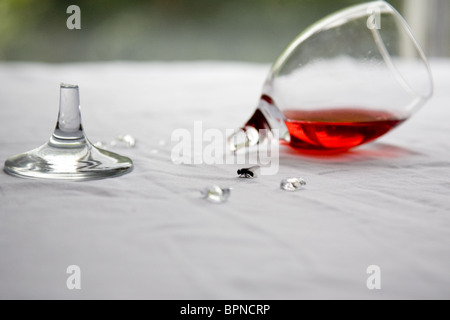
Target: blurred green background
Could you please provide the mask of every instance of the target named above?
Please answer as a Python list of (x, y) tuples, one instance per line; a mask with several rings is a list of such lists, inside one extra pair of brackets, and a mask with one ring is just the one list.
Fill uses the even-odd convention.
[[(332, 12), (350, 5), (365, 2), (358, 0), (159, 0), (145, 1), (93, 0), (66, 1), (62, 0), (0, 0), (0, 60), (58, 62), (77, 61), (122, 60), (234, 60), (264, 62), (273, 61), (287, 44), (302, 30), (315, 21)], [(65, 22), (69, 16), (66, 12), (67, 6), (77, 4), (81, 9), (81, 30), (68, 30)], [(393, 0), (389, 2), (402, 12), (405, 0)]]

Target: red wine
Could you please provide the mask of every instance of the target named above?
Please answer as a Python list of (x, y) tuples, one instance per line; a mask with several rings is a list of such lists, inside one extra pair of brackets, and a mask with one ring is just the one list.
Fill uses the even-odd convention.
[(302, 149), (319, 151), (324, 150), (345, 150), (369, 142), (386, 133), (406, 120), (406, 118), (399, 118), (388, 112), (368, 110), (353, 108), (343, 108), (341, 109), (332, 109), (313, 111), (287, 110), (283, 112), (286, 118), (285, 122), (289, 131), (291, 138), (290, 145), (296, 148)]

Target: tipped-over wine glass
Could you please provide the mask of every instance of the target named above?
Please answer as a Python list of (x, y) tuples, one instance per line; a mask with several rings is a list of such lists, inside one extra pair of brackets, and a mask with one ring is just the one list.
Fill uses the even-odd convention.
[(125, 174), (132, 170), (133, 164), (129, 158), (98, 148), (91, 144), (84, 133), (81, 121), (79, 97), (79, 88), (75, 85), (61, 84), (60, 91), (60, 108), (56, 127), (53, 134), (47, 143), (38, 148), (22, 154), (11, 157), (5, 163), (4, 172), (18, 177), (66, 180), (86, 180), (106, 178)]
[(384, 1), (375, 1), (350, 7), (329, 16), (311, 26), (298, 36), (285, 50), (273, 65), (264, 85), (262, 95), (255, 112), (245, 125), (229, 138), (231, 151), (258, 144), (273, 135), (269, 134), (276, 130), (281, 141), (301, 150), (317, 152), (330, 151), (343, 151), (373, 140), (388, 132), (406, 120), (432, 96), (433, 84), (430, 69), (423, 51), (402, 16), (390, 5)]

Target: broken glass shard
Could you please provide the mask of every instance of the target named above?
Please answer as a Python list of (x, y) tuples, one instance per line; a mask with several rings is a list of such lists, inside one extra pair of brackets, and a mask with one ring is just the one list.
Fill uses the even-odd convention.
[(296, 191), (300, 189), (304, 186), (306, 185), (306, 181), (301, 178), (293, 177), (289, 178), (286, 178), (281, 181), (280, 186), (281, 189), (287, 191)]
[(216, 185), (212, 186), (209, 186), (200, 191), (203, 196), (203, 198), (215, 203), (220, 203), (224, 202), (229, 198), (231, 190), (231, 188), (222, 188)]

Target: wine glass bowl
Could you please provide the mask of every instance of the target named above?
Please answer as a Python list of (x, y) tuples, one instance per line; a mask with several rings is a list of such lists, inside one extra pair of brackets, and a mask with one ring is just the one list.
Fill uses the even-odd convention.
[[(255, 113), (241, 130), (230, 138), (232, 150), (262, 142), (266, 139), (267, 135), (255, 137), (254, 129), (265, 129), (278, 130), (280, 139), (293, 147), (303, 150), (326, 151), (343, 151), (371, 141), (385, 134), (405, 121), (432, 96), (433, 84), (430, 69), (424, 54), (403, 17), (390, 5), (383, 1), (375, 1), (351, 7), (335, 13), (317, 22), (298, 36), (283, 52), (273, 65), (265, 82), (261, 98)], [(248, 132), (252, 132), (252, 139), (247, 138)]]

